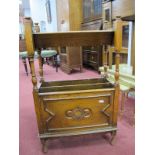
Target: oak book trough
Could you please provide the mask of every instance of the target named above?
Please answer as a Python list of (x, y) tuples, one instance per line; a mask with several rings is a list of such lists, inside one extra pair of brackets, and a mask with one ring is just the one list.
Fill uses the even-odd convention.
[[(43, 152), (47, 152), (47, 147), (46, 143), (48, 139), (53, 138), (68, 136), (81, 135), (86, 134), (99, 133), (110, 132), (112, 136), (110, 142), (112, 143), (117, 131), (117, 116), (118, 110), (119, 88), (119, 52), (121, 47), (120, 30), (121, 32), (120, 19), (116, 19), (115, 30), (97, 31), (75, 31), (65, 32), (43, 33), (32, 33), (32, 21), (29, 17), (24, 19), (26, 45), (29, 57), (30, 63), (33, 87), (33, 93), (35, 109), (36, 114), (39, 133), (39, 137), (41, 141), (43, 148)], [(89, 45), (94, 46), (98, 45), (103, 46), (104, 65), (105, 71), (105, 75), (101, 78), (80, 80), (66, 81), (56, 81), (46, 82), (43, 77), (42, 58), (41, 60), (40, 53), (42, 48), (54, 47), (77, 46), (81, 47), (84, 46), (88, 46)], [(107, 75), (107, 60), (108, 46), (112, 45), (113, 39), (116, 52), (116, 61), (115, 84), (112, 84), (106, 79)], [(33, 56), (36, 49), (39, 54), (40, 79), (40, 83), (37, 81), (35, 73), (34, 60)]]

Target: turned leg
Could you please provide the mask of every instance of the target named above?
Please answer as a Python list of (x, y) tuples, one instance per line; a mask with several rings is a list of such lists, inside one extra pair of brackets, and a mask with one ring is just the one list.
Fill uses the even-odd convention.
[(47, 65), (50, 65), (50, 57), (45, 59), (47, 60), (46, 61)]
[(123, 115), (124, 109), (125, 97), (126, 93), (125, 95), (125, 92), (122, 92), (121, 98), (121, 102), (120, 113), (120, 118), (121, 120)]
[(30, 62), (30, 58), (28, 58), (28, 60), (30, 68), (30, 74), (32, 74)]
[(41, 139), (42, 147), (42, 151), (43, 153), (47, 153), (48, 151), (47, 143), (47, 139)]
[(57, 55), (53, 56), (53, 61), (56, 68), (56, 72), (58, 72), (58, 66)]
[(43, 64), (45, 64), (45, 62), (44, 58), (41, 58), (40, 62), (41, 60), (41, 65), (43, 68)]
[(111, 134), (112, 138), (111, 136), (110, 143), (112, 145), (114, 145), (115, 141), (116, 133), (116, 131), (112, 131)]
[(58, 64), (57, 60), (55, 61), (56, 67), (56, 72), (58, 72)]
[(28, 71), (26, 62), (26, 58), (22, 58), (22, 59), (25, 69), (27, 75), (28, 77)]
[(44, 81), (43, 76), (43, 58), (41, 56), (41, 50), (38, 50), (38, 53), (39, 57), (38, 55), (39, 67), (39, 72), (40, 78), (40, 82), (43, 82)]

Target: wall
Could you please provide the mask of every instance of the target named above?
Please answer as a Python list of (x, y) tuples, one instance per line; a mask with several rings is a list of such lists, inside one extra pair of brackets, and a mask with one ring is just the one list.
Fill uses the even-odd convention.
[(31, 12), (30, 8), (25, 8), (24, 11), (24, 16), (29, 17), (31, 16)]
[(45, 23), (47, 33), (48, 32), (53, 31), (57, 31), (57, 21), (56, 6), (56, 0), (50, 0), (51, 14), (52, 18), (52, 22), (49, 24), (47, 21), (47, 17), (45, 3), (46, 5), (46, 0), (30, 0), (30, 4), (31, 16), (34, 23), (37, 22), (40, 24), (41, 21), (44, 21)]
[[(58, 31), (64, 31), (75, 30), (79, 30), (81, 29), (82, 15), (82, 0), (56, 0), (57, 6), (57, 16), (58, 22), (57, 20), (58, 26)], [(62, 24), (62, 21), (64, 21), (64, 24)]]
[[(69, 31), (70, 27), (69, 26), (69, 0), (56, 0), (57, 15), (57, 19), (58, 31)], [(63, 20), (64, 22), (64, 24), (60, 24), (62, 23)]]
[[(47, 24), (47, 30), (56, 31), (57, 31), (57, 19), (56, 6), (56, 0), (50, 0), (50, 2), (51, 6), (50, 4), (51, 12), (52, 20), (51, 24)], [(47, 20), (47, 16), (46, 14), (46, 18)]]

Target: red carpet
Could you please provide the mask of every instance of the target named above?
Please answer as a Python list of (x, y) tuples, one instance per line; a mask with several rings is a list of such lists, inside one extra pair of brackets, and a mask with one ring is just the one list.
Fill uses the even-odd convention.
[[(103, 136), (100, 134), (89, 135), (72, 137), (61, 138), (53, 140), (49, 140), (48, 143), (49, 150), (47, 155), (134, 155), (135, 149), (135, 130), (133, 126), (131, 126), (132, 120), (133, 122), (131, 115), (134, 109), (134, 99), (128, 98), (125, 105), (126, 112), (122, 120), (118, 122), (118, 129), (115, 146), (111, 146), (108, 142), (109, 134)], [(43, 155), (41, 148), (41, 144), (38, 137), (37, 138), (38, 133), (35, 114), (34, 109), (32, 91), (31, 74), (27, 77), (25, 73), (24, 66), (20, 60), (20, 70), (19, 68), (20, 84), (20, 112), (19, 116), (20, 120), (20, 155)], [(50, 66), (44, 65), (44, 74), (45, 79), (50, 80), (66, 80), (90, 78), (101, 77), (98, 73), (88, 70), (84, 69), (82, 73), (78, 72), (75, 72), (70, 75), (65, 74), (59, 69), (58, 73), (56, 73), (54, 68)], [(37, 76), (38, 76), (38, 62), (35, 63)]]

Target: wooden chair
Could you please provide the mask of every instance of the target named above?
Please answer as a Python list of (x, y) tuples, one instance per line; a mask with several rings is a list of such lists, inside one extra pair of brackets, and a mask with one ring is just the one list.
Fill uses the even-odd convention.
[(26, 74), (28, 77), (28, 69), (26, 61), (28, 57), (28, 52), (27, 54), (25, 40), (23, 39), (21, 39), (20, 35), (19, 37), (19, 55), (22, 60), (22, 62), (23, 62)]
[[(124, 106), (126, 98), (126, 96), (127, 98), (130, 91), (134, 91), (135, 89), (135, 77), (136, 76), (132, 75), (133, 70), (132, 66), (128, 66), (127, 64), (120, 64), (119, 67), (119, 71), (120, 75), (119, 73), (120, 78), (119, 76), (120, 89), (122, 93), (121, 94), (120, 114), (120, 118), (122, 118), (124, 111)], [(115, 70), (115, 64), (114, 66), (113, 64), (112, 69), (108, 69), (107, 71), (108, 75), (108, 80), (112, 82), (113, 83), (115, 82), (114, 73), (115, 73), (114, 68)], [(105, 73), (104, 72), (104, 67), (100, 67), (99, 69), (101, 72), (102, 77)]]
[[(30, 67), (30, 58), (28, 56), (28, 52), (26, 51), (21, 51), (23, 52), (19, 52), (19, 55), (22, 60), (22, 62), (23, 62), (26, 74), (28, 77), (28, 71), (27, 62), (26, 62), (28, 59), (29, 65)], [(37, 58), (38, 56), (37, 52), (34, 52), (34, 58)], [(31, 72), (31, 66), (30, 68), (30, 74)]]
[(28, 70), (26, 60), (28, 57), (27, 51), (22, 51), (24, 52), (20, 52), (19, 55), (22, 60), (22, 62), (23, 62), (26, 74), (28, 77)]
[[(23, 62), (26, 74), (28, 77), (28, 71), (27, 62), (26, 63), (27, 59), (29, 63), (30, 59), (28, 56), (28, 53), (26, 47), (25, 40), (20, 39), (19, 42), (19, 55)], [(42, 62), (45, 62), (44, 61), (43, 59), (48, 59), (52, 58), (54, 63), (56, 67), (56, 73), (58, 70), (58, 63), (59, 63), (57, 59), (57, 55), (58, 55), (56, 50), (48, 49), (47, 50), (43, 50), (40, 52), (41, 58), (42, 56)], [(35, 51), (34, 54), (34, 58), (39, 58), (39, 55), (37, 51)], [(29, 65), (30, 67), (30, 62)], [(43, 64), (45, 63), (43, 63), (41, 63)], [(31, 66), (30, 69), (31, 70)], [(29, 72), (31, 73), (31, 71)], [(47, 62), (48, 64), (48, 61)]]

